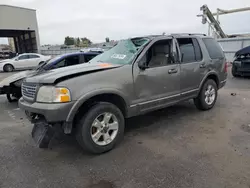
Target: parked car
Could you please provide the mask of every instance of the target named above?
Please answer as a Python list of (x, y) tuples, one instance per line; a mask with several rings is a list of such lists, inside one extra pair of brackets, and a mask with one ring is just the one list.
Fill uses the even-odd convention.
[(4, 80), (0, 82), (0, 95), (6, 94), (7, 98), (9, 102), (13, 102), (14, 101), (22, 96), (21, 91), (21, 85), (23, 81), (23, 79), (29, 76), (36, 75), (52, 69), (55, 69), (69, 66), (76, 65), (81, 63), (85, 63), (89, 61), (96, 56), (100, 54), (100, 52), (88, 52), (84, 53), (80, 52), (75, 52), (77, 53), (72, 53), (61, 55), (58, 56), (53, 58), (46, 61), (35, 69), (33, 70), (26, 71), (20, 72), (4, 79)]
[(250, 76), (250, 46), (249, 46), (240, 50), (235, 53), (235, 57), (236, 57), (234, 61), (233, 60), (232, 69), (232, 74), (234, 77), (243, 76)]
[(38, 65), (43, 63), (47, 60), (51, 58), (51, 56), (44, 56), (40, 54), (32, 53), (23, 53), (25, 54), (21, 54), (11, 59), (8, 59), (0, 61), (0, 71), (11, 72), (15, 70), (19, 70), (30, 69), (37, 67)]
[(101, 48), (84, 48), (86, 49), (81, 49), (80, 52), (97, 52), (102, 53), (105, 51)]
[(74, 134), (82, 148), (92, 153), (101, 153), (109, 151), (122, 140), (124, 134), (125, 118), (134, 116), (169, 106), (185, 100), (193, 99), (197, 108), (201, 110), (209, 110), (214, 106), (217, 98), (218, 90), (225, 85), (227, 76), (227, 67), (224, 54), (217, 42), (212, 38), (202, 35), (195, 35), (189, 34), (183, 35), (179, 35), (139, 37), (120, 41), (116, 46), (91, 60), (88, 64), (78, 65), (74, 67), (67, 67), (60, 70), (52, 70), (45, 73), (30, 77), (26, 79), (22, 86), (23, 97), (19, 101), (19, 107), (24, 110), (31, 121), (34, 125), (32, 132), (32, 136), (39, 147), (47, 147), (52, 136), (58, 127), (62, 128), (65, 134)]

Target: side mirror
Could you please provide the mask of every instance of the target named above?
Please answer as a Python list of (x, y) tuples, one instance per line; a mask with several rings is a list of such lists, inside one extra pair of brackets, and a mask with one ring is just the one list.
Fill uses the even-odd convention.
[(18, 58), (16, 58), (15, 61), (18, 61)]
[(146, 62), (147, 61), (144, 61), (143, 59), (138, 62), (138, 67), (142, 70), (144, 70), (149, 67), (147, 65)]

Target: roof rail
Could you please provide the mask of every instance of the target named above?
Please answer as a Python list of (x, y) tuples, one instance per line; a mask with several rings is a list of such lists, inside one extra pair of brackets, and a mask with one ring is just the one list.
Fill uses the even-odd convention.
[(190, 35), (188, 36), (195, 35), (199, 35), (206, 36), (206, 34), (200, 33), (173, 33), (169, 35)]

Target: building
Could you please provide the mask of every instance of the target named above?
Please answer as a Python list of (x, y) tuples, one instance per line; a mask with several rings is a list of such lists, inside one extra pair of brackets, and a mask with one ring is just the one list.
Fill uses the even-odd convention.
[(19, 7), (12, 6), (8, 5), (0, 5), (0, 37), (14, 38), (13, 39), (14, 45), (16, 53), (35, 52), (40, 52), (40, 43), (38, 27), (36, 14), (36, 10)]
[(11, 51), (14, 52), (16, 51), (15, 48), (14, 38), (8, 38), (8, 41), (10, 48)]

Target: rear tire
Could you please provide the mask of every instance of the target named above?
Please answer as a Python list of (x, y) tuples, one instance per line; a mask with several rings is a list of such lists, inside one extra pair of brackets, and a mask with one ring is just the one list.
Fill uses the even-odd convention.
[(3, 70), (6, 72), (13, 72), (14, 70), (14, 69), (13, 65), (9, 64), (5, 64), (7, 65), (4, 65)]
[(218, 91), (217, 85), (214, 80), (210, 79), (206, 80), (201, 89), (197, 98), (194, 99), (194, 102), (196, 106), (199, 110), (204, 110), (202, 111), (208, 110), (212, 108), (213, 108), (214, 104), (215, 104), (217, 99)]
[[(100, 102), (90, 108), (88, 112), (78, 121), (77, 126), (76, 134), (76, 138), (81, 147), (85, 150), (89, 152), (94, 154), (98, 154), (106, 152), (112, 149), (123, 139), (125, 123), (124, 122), (124, 117), (121, 111), (118, 107), (113, 104), (105, 102)], [(105, 118), (106, 116), (107, 114), (107, 118)], [(113, 127), (117, 127), (116, 129)]]

